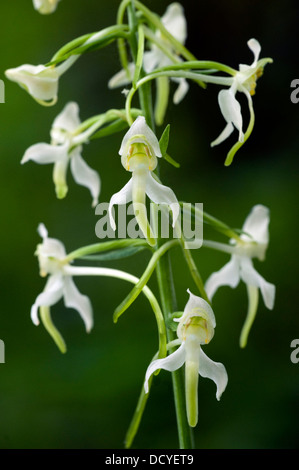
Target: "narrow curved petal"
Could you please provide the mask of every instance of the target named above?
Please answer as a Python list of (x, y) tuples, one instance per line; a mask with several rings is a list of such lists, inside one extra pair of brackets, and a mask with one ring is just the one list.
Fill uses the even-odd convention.
[(268, 228), (270, 220), (270, 213), (268, 208), (262, 205), (255, 205), (252, 209), (245, 221), (242, 230), (247, 233), (252, 237), (252, 241), (255, 241), (259, 243), (268, 245), (269, 239), (269, 232)]
[(224, 364), (212, 361), (200, 348), (199, 369), (199, 373), (202, 377), (212, 379), (216, 385), (217, 389), (216, 396), (217, 400), (220, 400), (221, 396), (225, 389), (227, 385), (228, 381), (228, 377)]
[(89, 167), (83, 159), (80, 154), (80, 149), (76, 149), (70, 154), (71, 160), (71, 171), (76, 182), (76, 183), (86, 187), (89, 189), (93, 199), (92, 206), (94, 207), (98, 204), (98, 200), (100, 191), (100, 178), (97, 172)]
[(239, 262), (237, 257), (233, 255), (228, 263), (222, 267), (219, 271), (212, 274), (207, 281), (205, 287), (206, 292), (210, 300), (221, 285), (222, 286), (227, 285), (234, 288), (238, 285), (240, 279), (239, 268)]
[(88, 297), (80, 293), (75, 284), (72, 278), (68, 276), (64, 276), (63, 288), (64, 302), (66, 307), (73, 308), (78, 311), (85, 324), (86, 330), (88, 333), (93, 326), (93, 313), (91, 303)]
[(250, 258), (242, 257), (241, 261), (240, 270), (240, 275), (242, 280), (248, 285), (252, 286), (256, 286), (260, 288), (264, 302), (267, 308), (271, 310), (274, 308), (275, 296), (275, 291), (276, 289), (274, 285), (266, 281), (255, 269)]
[(184, 364), (185, 360), (185, 343), (182, 343), (176, 351), (165, 358), (161, 359), (154, 360), (149, 366), (146, 372), (144, 387), (145, 389), (145, 393), (148, 393), (148, 381), (150, 377), (156, 370), (163, 369), (169, 371), (173, 371), (178, 369)]
[(113, 230), (116, 230), (116, 226), (112, 212), (114, 204), (115, 205), (120, 205), (125, 204), (132, 201), (132, 193), (133, 179), (131, 178), (127, 184), (117, 193), (116, 193), (111, 197), (108, 210), (109, 216), (110, 224)]
[(153, 154), (158, 157), (162, 157), (162, 156), (158, 140), (154, 133), (147, 124), (145, 119), (143, 116), (139, 116), (133, 123), (128, 131), (123, 138), (119, 152), (120, 156), (127, 155), (128, 147), (130, 144), (140, 142), (150, 146)]
[(45, 143), (40, 143), (33, 145), (27, 149), (21, 161), (22, 165), (30, 160), (40, 164), (44, 164), (55, 163), (67, 157), (68, 145), (55, 146)]
[(183, 78), (178, 80), (179, 85), (177, 89), (174, 94), (173, 99), (174, 104), (179, 104), (183, 99), (187, 93), (189, 89), (189, 85), (187, 81)]
[(168, 187), (161, 184), (154, 179), (150, 172), (147, 179), (146, 189), (146, 193), (151, 200), (157, 204), (165, 204), (169, 205), (172, 211), (173, 217), (173, 228), (180, 214), (180, 206), (177, 199), (175, 194), (172, 189)]
[(211, 143), (211, 147), (218, 145), (228, 138), (232, 133), (234, 130), (233, 124), (230, 122), (229, 122), (219, 136), (212, 142)]
[(252, 65), (252, 67), (254, 67), (258, 61), (261, 50), (261, 48), (260, 44), (256, 39), (252, 38), (247, 43), (248, 46), (253, 53), (254, 55), (254, 61)]
[(40, 306), (44, 306), (49, 307), (55, 304), (59, 301), (63, 294), (63, 281), (61, 275), (53, 275), (50, 276), (42, 293), (38, 295), (31, 309), (31, 318), (34, 324), (37, 325), (39, 324), (38, 309)]
[(235, 94), (232, 88), (226, 90), (221, 90), (218, 95), (218, 100), (221, 111), (223, 116), (228, 123), (232, 123), (236, 128), (239, 132), (239, 141), (243, 143), (244, 137), (242, 129), (243, 122), (242, 117), (240, 104), (235, 97)]

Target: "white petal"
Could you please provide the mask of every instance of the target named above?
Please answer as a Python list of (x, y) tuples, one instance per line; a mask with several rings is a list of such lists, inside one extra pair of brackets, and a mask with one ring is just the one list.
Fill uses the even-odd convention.
[(143, 59), (143, 67), (146, 73), (152, 72), (159, 64), (160, 68), (162, 66), (160, 62), (162, 61), (165, 56), (161, 51), (161, 50), (156, 47), (152, 47), (154, 48), (150, 51), (146, 51), (144, 54)]
[(253, 66), (257, 63), (261, 51), (261, 47), (259, 42), (256, 39), (252, 38), (247, 43), (248, 46), (253, 53), (254, 55), (254, 61), (252, 65)]
[(80, 124), (79, 111), (79, 107), (77, 103), (73, 102), (69, 102), (63, 109), (61, 113), (56, 117), (52, 125), (51, 137), (55, 139), (55, 130), (63, 130), (69, 132), (73, 132)]
[(44, 224), (42, 223), (40, 223), (37, 230), (40, 236), (44, 239), (48, 238), (48, 232)]
[(223, 116), (228, 123), (232, 123), (236, 128), (239, 132), (239, 141), (243, 143), (244, 137), (242, 130), (242, 124), (243, 124), (242, 120), (241, 107), (238, 101), (236, 100), (234, 92), (232, 88), (226, 90), (221, 90), (218, 95), (218, 100), (221, 111)]
[(65, 275), (64, 280), (64, 285), (63, 289), (64, 301), (66, 307), (73, 308), (78, 311), (85, 324), (86, 330), (88, 332), (90, 331), (93, 325), (93, 315), (91, 303), (88, 297), (80, 293), (71, 277)]
[(162, 157), (162, 156), (158, 140), (154, 133), (146, 123), (144, 116), (139, 116), (133, 123), (128, 131), (123, 138), (119, 152), (121, 156), (125, 155), (126, 157), (128, 151), (128, 147), (133, 143), (143, 143), (149, 146), (152, 154), (156, 155), (158, 157)]
[(120, 205), (125, 204), (132, 201), (132, 192), (133, 180), (132, 177), (129, 181), (119, 192), (114, 194), (111, 198), (109, 204), (109, 208), (108, 208), (110, 224), (113, 230), (116, 230), (116, 226), (113, 215), (112, 214), (113, 206), (116, 205)]
[(42, 101), (49, 101), (56, 100), (58, 91), (58, 82), (59, 76), (55, 67), (46, 67), (43, 65), (39, 65), (35, 66), (30, 64), (25, 64), (15, 68), (6, 70), (5, 75), (11, 80), (17, 83), (24, 88), (35, 98)]
[(57, 6), (57, 5), (60, 0), (33, 0), (33, 4), (34, 8), (42, 14), (48, 14), (52, 13), (56, 10)]
[(248, 216), (245, 221), (243, 227), (243, 231), (251, 235), (252, 239), (257, 242), (263, 244), (268, 244), (269, 240), (269, 233), (268, 228), (270, 220), (270, 216), (269, 209), (262, 205), (255, 205)]
[(187, 80), (183, 79), (183, 78), (178, 80), (179, 84), (178, 88), (177, 89), (174, 94), (173, 99), (174, 104), (179, 104), (183, 99), (187, 93), (189, 89), (189, 85), (187, 81)]
[(135, 64), (131, 62), (128, 66), (129, 76), (130, 74), (130, 80), (128, 77), (127, 72), (123, 69), (117, 73), (112, 77), (111, 78), (108, 83), (108, 87), (111, 89), (126, 85), (132, 82), (132, 81), (134, 74), (135, 68)]
[(45, 143), (38, 143), (28, 148), (25, 153), (21, 161), (22, 164), (27, 162), (30, 160), (34, 161), (40, 164), (45, 164), (54, 163), (67, 158), (68, 149), (68, 145), (63, 145), (55, 146)]
[(199, 312), (204, 312), (206, 317), (210, 322), (214, 329), (216, 326), (216, 322), (214, 313), (210, 305), (202, 298), (191, 293), (189, 289), (187, 291), (189, 294), (189, 299), (185, 307), (184, 312), (184, 316), (187, 312), (188, 316), (190, 313), (198, 311)]
[(186, 40), (187, 36), (187, 24), (186, 19), (184, 15), (184, 10), (181, 4), (177, 2), (174, 2), (169, 5), (161, 19), (165, 27), (180, 43), (184, 44)]
[(39, 245), (39, 254), (46, 257), (52, 257), (58, 259), (62, 259), (66, 257), (66, 251), (64, 245), (60, 240), (48, 237), (48, 232), (44, 224), (40, 223), (38, 227), (38, 231), (39, 235), (43, 238), (43, 242), (42, 245)]
[(161, 359), (154, 360), (149, 366), (146, 372), (144, 387), (145, 389), (145, 393), (148, 393), (148, 381), (150, 377), (156, 370), (163, 369), (169, 371), (173, 371), (178, 369), (184, 364), (185, 360), (185, 343), (182, 343), (180, 347), (176, 351), (165, 358)]
[(154, 179), (150, 172), (147, 179), (146, 193), (151, 200), (157, 204), (165, 204), (169, 205), (173, 215), (173, 227), (174, 227), (180, 212), (180, 206), (173, 190), (170, 188), (161, 184)]
[(203, 377), (213, 380), (217, 387), (217, 391), (216, 394), (217, 400), (220, 400), (222, 394), (227, 386), (228, 378), (226, 370), (223, 364), (212, 361), (200, 348), (199, 369), (199, 374)]
[(97, 172), (89, 167), (80, 155), (80, 151), (77, 147), (70, 155), (71, 159), (71, 169), (75, 182), (88, 188), (92, 196), (93, 200), (92, 206), (94, 207), (98, 204), (98, 200), (100, 191), (100, 178)]
[(219, 271), (212, 274), (206, 282), (205, 289), (209, 299), (211, 299), (217, 290), (220, 286), (227, 285), (234, 288), (238, 285), (240, 279), (239, 268), (239, 262), (237, 257), (233, 255), (228, 263), (222, 267)]
[(274, 306), (275, 296), (275, 291), (276, 289), (274, 285), (268, 282), (257, 272), (253, 266), (251, 259), (242, 256), (240, 268), (241, 267), (240, 274), (241, 278), (247, 285), (252, 286), (256, 286), (260, 288), (263, 298), (265, 304), (268, 309), (272, 310)]
[(39, 324), (38, 313), (38, 308), (41, 306), (46, 306), (50, 307), (58, 302), (62, 296), (63, 292), (63, 286), (62, 275), (56, 275), (50, 276), (46, 284), (44, 291), (38, 295), (31, 309), (31, 318), (34, 324), (37, 325)]
[(231, 122), (229, 122), (219, 136), (211, 143), (211, 147), (218, 145), (228, 138), (234, 130), (234, 128)]

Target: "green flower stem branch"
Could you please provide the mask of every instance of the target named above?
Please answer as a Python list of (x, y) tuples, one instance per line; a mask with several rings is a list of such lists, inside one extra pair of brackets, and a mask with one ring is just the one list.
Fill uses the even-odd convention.
[[(111, 277), (120, 279), (125, 280), (131, 283), (136, 284), (138, 283), (139, 279), (135, 276), (123, 271), (115, 269), (108, 268), (88, 267), (80, 267), (66, 265), (64, 269), (64, 274), (72, 276), (98, 276)], [(142, 290), (142, 291), (147, 298), (152, 308), (155, 315), (158, 329), (159, 341), (159, 357), (165, 357), (166, 353), (166, 329), (164, 319), (158, 302), (156, 298), (150, 289), (145, 285)]]

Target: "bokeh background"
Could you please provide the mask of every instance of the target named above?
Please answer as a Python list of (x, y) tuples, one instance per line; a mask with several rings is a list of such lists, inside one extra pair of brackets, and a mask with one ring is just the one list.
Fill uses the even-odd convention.
[[(95, 31), (115, 23), (118, 0), (62, 0), (55, 14), (44, 17), (34, 11), (31, 1), (1, 2), (0, 78), (5, 81), (6, 103), (0, 105), (0, 202), (1, 209), (0, 334), (6, 345), (6, 364), (0, 364), (0, 449), (59, 448), (89, 448), (120, 449), (142, 385), (145, 370), (157, 347), (156, 324), (146, 300), (141, 295), (115, 326), (111, 314), (132, 287), (121, 281), (99, 279), (76, 279), (77, 286), (92, 299), (95, 318), (94, 330), (88, 336), (78, 314), (59, 303), (52, 310), (54, 320), (63, 333), (68, 346), (68, 353), (62, 356), (42, 326), (35, 327), (30, 320), (30, 307), (43, 286), (34, 252), (39, 239), (36, 229), (40, 221), (45, 223), (51, 236), (63, 240), (68, 250), (98, 241), (95, 234), (96, 215), (90, 206), (90, 194), (85, 188), (76, 186), (69, 174), (69, 194), (64, 201), (56, 201), (52, 179), (52, 167), (31, 163), (21, 166), (20, 161), (25, 150), (35, 142), (48, 142), (51, 123), (67, 102), (73, 99), (79, 103), (81, 120), (112, 107), (122, 107), (125, 99), (119, 90), (108, 91), (107, 80), (120, 69), (116, 45), (82, 57), (60, 81), (59, 100), (53, 108), (42, 108), (15, 84), (5, 79), (4, 70), (26, 63), (45, 63), (66, 42), (87, 32)], [(298, 76), (298, 41), (295, 34), (298, 22), (298, 5), (290, 1), (227, 0), (197, 1), (182, 1), (188, 22), (188, 47), (200, 59), (216, 60), (235, 67), (240, 63), (252, 63), (252, 54), (245, 43), (253, 36), (262, 44), (262, 55), (274, 58), (259, 81), (254, 101), (256, 124), (252, 136), (237, 155), (232, 166), (225, 169), (223, 162), (236, 134), (221, 146), (211, 149), (210, 144), (225, 125), (217, 104), (218, 87), (211, 85), (204, 91), (192, 83), (186, 99), (178, 106), (170, 104), (166, 121), (171, 123), (170, 154), (182, 165), (179, 170), (161, 162), (161, 173), (164, 183), (174, 188), (178, 198), (193, 202), (203, 202), (205, 210), (235, 227), (241, 227), (252, 206), (260, 202), (271, 209), (270, 242), (265, 263), (255, 262), (256, 267), (265, 278), (277, 286), (276, 308), (270, 313), (261, 302), (246, 350), (239, 350), (238, 341), (247, 307), (246, 287), (241, 283), (235, 290), (223, 288), (216, 294), (213, 304), (217, 319), (215, 338), (205, 350), (210, 357), (225, 364), (229, 377), (228, 386), (219, 403), (215, 397), (215, 386), (212, 381), (199, 379), (199, 423), (194, 432), (196, 447), (209, 449), (298, 448), (298, 425), (299, 364), (290, 362), (291, 340), (299, 338), (297, 249), (298, 221), (298, 122), (299, 104), (290, 103), (291, 81)], [(174, 449), (178, 446), (170, 377), (170, 373), (163, 372), (157, 377), (133, 448)], [(101, 200), (106, 201), (127, 181), (128, 175), (120, 165), (118, 150), (123, 133), (115, 137), (95, 141), (84, 147), (84, 156), (91, 166), (99, 170), (103, 183)], [(183, 308), (188, 298), (186, 288), (195, 289), (179, 250), (172, 253), (179, 308)], [(228, 261), (227, 255), (201, 249), (194, 256), (204, 279)], [(150, 255), (143, 253), (117, 263), (108, 263), (138, 275), (142, 273)], [(145, 4), (162, 15), (169, 3), (165, 0), (145, 1)], [(157, 290), (154, 277), (150, 282), (152, 289)]]

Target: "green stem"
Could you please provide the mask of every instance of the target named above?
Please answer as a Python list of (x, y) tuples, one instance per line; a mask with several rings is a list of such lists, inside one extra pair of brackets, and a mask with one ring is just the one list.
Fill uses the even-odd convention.
[[(193, 442), (192, 431), (188, 423), (186, 413), (185, 388), (183, 370), (182, 368), (181, 368), (171, 373), (172, 380), (177, 423), (179, 443), (180, 449), (193, 449)], [(158, 283), (163, 314), (166, 321), (170, 318), (172, 312), (177, 310), (175, 292), (172, 275), (172, 271), (169, 254), (160, 259), (156, 269)], [(168, 328), (167, 333), (167, 338), (168, 342), (172, 341), (176, 338), (176, 334)]]

